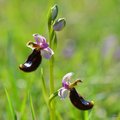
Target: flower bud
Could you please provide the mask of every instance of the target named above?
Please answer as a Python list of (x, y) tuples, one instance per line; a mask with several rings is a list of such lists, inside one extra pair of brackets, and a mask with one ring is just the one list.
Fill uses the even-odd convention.
[(58, 14), (58, 7), (59, 6), (55, 5), (51, 8), (51, 19), (54, 21), (56, 18)]
[(60, 31), (65, 27), (66, 23), (66, 22), (64, 18), (61, 18), (59, 19), (54, 23), (53, 28), (55, 31)]

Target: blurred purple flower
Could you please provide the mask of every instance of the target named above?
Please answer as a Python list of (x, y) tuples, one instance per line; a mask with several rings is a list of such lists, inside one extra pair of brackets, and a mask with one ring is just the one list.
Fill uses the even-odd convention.
[(103, 58), (107, 58), (108, 56), (112, 56), (116, 48), (118, 41), (116, 36), (112, 35), (110, 36), (109, 36), (106, 38), (105, 39), (103, 43), (102, 53), (103, 57)]
[(120, 46), (119, 46), (117, 47), (116, 48), (116, 49), (114, 53), (114, 56), (113, 56), (118, 62), (120, 59)]
[(75, 44), (74, 40), (69, 40), (68, 44), (67, 42), (67, 47), (63, 48), (63, 52), (62, 53), (65, 58), (66, 59), (67, 59), (71, 58), (74, 54), (76, 45)]

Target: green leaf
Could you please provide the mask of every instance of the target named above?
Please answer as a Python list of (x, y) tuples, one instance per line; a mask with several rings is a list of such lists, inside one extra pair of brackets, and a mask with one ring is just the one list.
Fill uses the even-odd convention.
[(33, 120), (36, 120), (35, 113), (33, 105), (32, 98), (30, 94), (29, 95), (30, 107), (31, 107), (32, 117)]
[(27, 95), (26, 94), (21, 104), (21, 108), (20, 111), (21, 115), (21, 119), (23, 119), (25, 115), (24, 115), (26, 104), (27, 99)]
[(41, 72), (42, 84), (42, 90), (43, 94), (46, 104), (48, 103), (48, 96), (46, 84), (44, 78), (43, 68), (41, 68)]
[(11, 100), (6, 88), (4, 88), (8, 102), (10, 110), (12, 116), (12, 120), (17, 120), (17, 116), (14, 110)]

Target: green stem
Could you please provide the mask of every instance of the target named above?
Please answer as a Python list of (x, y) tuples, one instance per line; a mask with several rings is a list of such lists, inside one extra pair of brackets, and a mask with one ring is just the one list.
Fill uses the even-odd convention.
[(84, 120), (89, 120), (88, 113), (88, 111), (84, 111), (83, 114)]
[(42, 90), (45, 102), (46, 102), (46, 104), (48, 107), (49, 109), (48, 102), (48, 96), (47, 87), (44, 79), (44, 75), (43, 68), (41, 68), (41, 73), (42, 85)]
[(50, 93), (51, 95), (54, 91), (54, 57), (52, 55), (50, 62)]
[(13, 120), (17, 120), (17, 117), (15, 111), (13, 107), (13, 105), (11, 101), (10, 97), (6, 88), (4, 88), (8, 102), (11, 114)]
[[(49, 70), (50, 74), (49, 72), (50, 78), (50, 93), (51, 95), (54, 91), (54, 56), (52, 56), (49, 62)], [(50, 120), (55, 120), (55, 108), (54, 101), (52, 101), (50, 107)], [(54, 33), (51, 32), (51, 28), (52, 27), (48, 26), (49, 34), (49, 38), (50, 48), (52, 48), (52, 46), (51, 42), (53, 38), (52, 35)]]
[[(50, 66), (49, 65), (50, 68), (50, 93), (51, 95), (54, 91), (54, 57), (52, 56), (50, 60), (50, 64), (49, 62)], [(54, 101), (52, 101), (50, 108), (50, 120), (54, 120), (55, 118), (55, 108)], [(51, 108), (51, 106), (52, 106), (52, 107)]]
[[(50, 93), (51, 95), (54, 91), (54, 56), (52, 56), (49, 62), (49, 70), (50, 74), (49, 72), (50, 84)], [(49, 38), (49, 45), (52, 50), (54, 46), (53, 44), (52, 46), (52, 42), (54, 35), (54, 31), (52, 27), (52, 22), (54, 21), (51, 20), (51, 16), (49, 15), (51, 15), (49, 12), (48, 19), (48, 24)], [(55, 105), (54, 101), (52, 101), (50, 107), (49, 105), (50, 115), (50, 120), (55, 120)], [(54, 0), (53, 0), (49, 2), (51, 3), (51, 6), (54, 2)]]
[(35, 111), (33, 105), (32, 98), (30, 94), (31, 93), (28, 93), (29, 95), (30, 106), (32, 115), (32, 120), (36, 120)]
[(52, 42), (55, 34), (54, 30), (51, 28), (50, 35), (50, 48), (52, 46)]
[(58, 91), (50, 95), (49, 99), (49, 103), (48, 103), (50, 107), (51, 105), (51, 103), (54, 98), (58, 96)]
[(55, 2), (55, 0), (49, 0), (49, 4), (47, 5), (52, 6), (53, 6)]
[(58, 95), (58, 91), (50, 95), (48, 103), (50, 111), (50, 120), (55, 120), (55, 110), (54, 101), (53, 101), (55, 97), (59, 96)]

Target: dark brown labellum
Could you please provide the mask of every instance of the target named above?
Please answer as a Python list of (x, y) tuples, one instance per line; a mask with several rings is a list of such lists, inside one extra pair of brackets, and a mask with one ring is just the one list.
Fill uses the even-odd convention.
[(93, 106), (94, 105), (92, 101), (90, 102), (85, 100), (82, 96), (78, 94), (75, 88), (71, 88), (73, 89), (70, 89), (70, 97), (69, 95), (70, 99), (70, 100), (74, 106), (81, 110), (88, 110), (92, 108)]
[(28, 58), (24, 64), (20, 64), (19, 68), (23, 71), (26, 72), (31, 72), (37, 69), (37, 68), (40, 64), (42, 60), (42, 55), (41, 57), (40, 51), (34, 49), (32, 53), (28, 56)]

